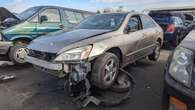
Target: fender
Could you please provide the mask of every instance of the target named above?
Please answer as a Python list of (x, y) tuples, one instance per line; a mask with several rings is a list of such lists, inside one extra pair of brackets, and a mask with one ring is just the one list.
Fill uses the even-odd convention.
[(33, 40), (32, 36), (24, 35), (18, 35), (13, 37), (9, 40), (13, 41), (17, 39), (27, 39), (31, 41)]

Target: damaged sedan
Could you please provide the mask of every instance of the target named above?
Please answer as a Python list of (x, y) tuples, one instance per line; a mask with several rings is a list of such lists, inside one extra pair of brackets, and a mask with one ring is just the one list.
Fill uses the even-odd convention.
[[(159, 25), (147, 15), (142, 14), (134, 12), (128, 12), (124, 13), (116, 13), (100, 14), (90, 17), (85, 20), (77, 27), (73, 30), (68, 32), (59, 32), (44, 36), (34, 40), (28, 47), (29, 53), (26, 58), (26, 61), (34, 65), (34, 67), (40, 70), (45, 71), (61, 78), (67, 78), (70, 91), (74, 91), (74, 88), (77, 88), (77, 92), (79, 87), (84, 86), (84, 91), (89, 91), (91, 85), (101, 89), (107, 89), (111, 88), (113, 84), (116, 80), (119, 74), (119, 68), (123, 68), (123, 67), (140, 59), (147, 57), (152, 61), (157, 61), (159, 57), (161, 45), (163, 44), (163, 32)], [(84, 92), (82, 88), (80, 92)]]

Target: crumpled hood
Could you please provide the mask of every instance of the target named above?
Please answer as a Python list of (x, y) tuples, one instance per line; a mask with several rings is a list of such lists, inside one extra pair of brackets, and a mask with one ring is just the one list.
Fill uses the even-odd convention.
[(19, 19), (18, 17), (17, 17), (12, 13), (6, 9), (2, 7), (0, 7), (0, 20), (1, 22), (8, 18), (12, 18), (20, 20)]
[[(30, 49), (44, 52), (53, 53), (57, 53), (66, 46), (70, 45), (77, 42), (90, 38), (109, 32), (111, 31), (109, 30), (97, 30), (81, 29), (77, 29), (72, 31), (66, 32), (59, 32), (51, 34), (44, 36), (41, 37), (32, 41), (28, 47)], [(89, 43), (90, 45), (90, 42)]]

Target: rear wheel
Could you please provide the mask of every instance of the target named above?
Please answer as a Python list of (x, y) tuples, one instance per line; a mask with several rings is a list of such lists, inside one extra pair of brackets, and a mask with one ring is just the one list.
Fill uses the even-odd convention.
[(16, 64), (22, 64), (26, 63), (25, 58), (28, 53), (28, 49), (26, 47), (28, 43), (25, 41), (18, 41), (14, 44), (13, 48), (12, 46), (9, 52), (9, 56), (10, 60), (14, 62)]
[(96, 86), (101, 89), (104, 89), (111, 88), (111, 87), (115, 81), (118, 75), (119, 71), (119, 61), (118, 57), (114, 54), (110, 53), (105, 53), (105, 54), (96, 59), (94, 64), (93, 67), (91, 76), (91, 80), (95, 86)]
[(159, 42), (158, 43), (157, 41), (156, 46), (153, 52), (153, 53), (148, 56), (148, 59), (152, 61), (157, 61), (158, 60), (160, 56), (160, 52), (161, 46)]

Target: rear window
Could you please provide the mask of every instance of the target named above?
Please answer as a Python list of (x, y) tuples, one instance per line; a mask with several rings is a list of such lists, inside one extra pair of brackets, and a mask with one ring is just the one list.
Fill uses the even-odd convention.
[(166, 24), (171, 23), (171, 16), (169, 14), (157, 13), (150, 13), (149, 15), (158, 23), (162, 24)]

